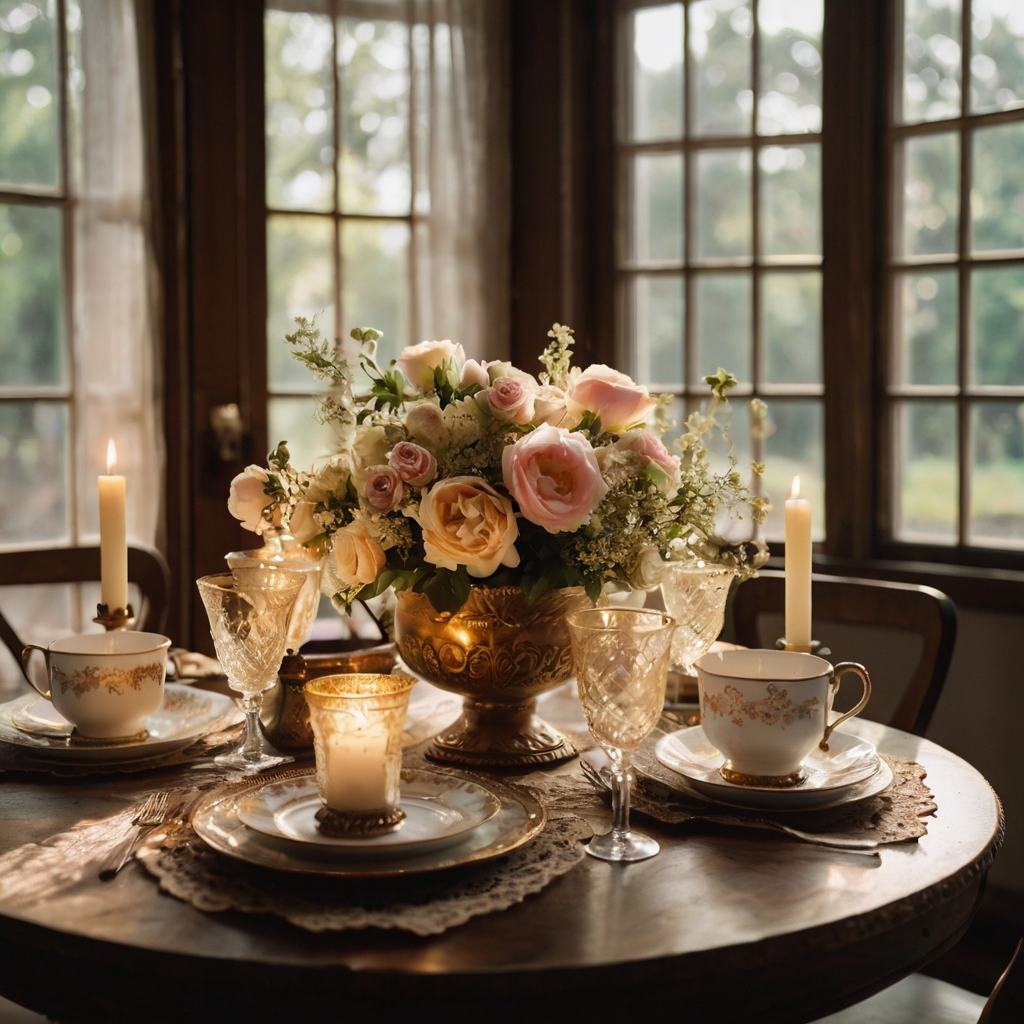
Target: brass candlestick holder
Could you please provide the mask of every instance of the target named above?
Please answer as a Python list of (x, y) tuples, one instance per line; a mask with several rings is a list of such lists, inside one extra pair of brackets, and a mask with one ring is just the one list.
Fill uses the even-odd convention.
[(818, 641), (812, 640), (809, 645), (798, 645), (789, 643), (785, 638), (780, 638), (776, 640), (775, 645), (777, 649), (787, 651), (812, 654), (823, 657), (827, 657), (831, 656), (831, 650), (825, 647)]
[(124, 630), (132, 628), (135, 623), (135, 614), (130, 603), (124, 608), (110, 610), (106, 604), (100, 603), (97, 606), (97, 614), (93, 621), (103, 626), (106, 631)]

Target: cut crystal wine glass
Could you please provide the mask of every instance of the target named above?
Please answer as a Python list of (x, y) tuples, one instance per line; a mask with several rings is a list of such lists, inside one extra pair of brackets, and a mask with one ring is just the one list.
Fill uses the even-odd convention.
[(622, 608), (589, 608), (570, 613), (567, 617), (575, 661), (579, 693), (591, 732), (612, 763), (613, 826), (609, 833), (594, 838), (586, 848), (589, 855), (608, 861), (638, 861), (654, 856), (661, 849), (655, 839), (631, 833), (629, 823), (630, 789), (630, 753), (651, 733), (662, 712), (675, 621), (668, 615), (658, 611)]
[(259, 722), (264, 692), (275, 683), (287, 642), (287, 626), (294, 602), (306, 579), (305, 575), (275, 566), (258, 565), (237, 567), (230, 574), (202, 577), (197, 583), (208, 614), (217, 655), (226, 674), (229, 686), (241, 694), (239, 702), (246, 715), (245, 739), (239, 749), (214, 759), (218, 765), (242, 770), (249, 773), (262, 771), (293, 760), (290, 756), (269, 754), (263, 751)]

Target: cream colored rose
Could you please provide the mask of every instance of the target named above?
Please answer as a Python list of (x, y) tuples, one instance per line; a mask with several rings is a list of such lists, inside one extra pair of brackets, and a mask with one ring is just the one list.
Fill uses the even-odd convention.
[(512, 567), (519, 565), (519, 555), (515, 547), (518, 529), (511, 501), (482, 479), (471, 476), (458, 476), (439, 481), (423, 494), (416, 518), (422, 528), (426, 561), (454, 571), (459, 565), (465, 565), (470, 576), (480, 578), (490, 576), (501, 565)]
[(534, 397), (534, 407), (533, 424), (538, 426), (546, 423), (556, 426), (566, 426), (565, 420), (567, 413), (565, 392), (557, 386), (548, 384), (540, 386)]
[(408, 408), (405, 417), (405, 426), (412, 439), (429, 450), (435, 451), (449, 442), (449, 432), (437, 398), (416, 402)]
[(313, 516), (315, 504), (308, 501), (299, 501), (291, 510), (288, 526), (289, 531), (300, 544), (305, 544), (323, 532), (321, 527), (316, 521)]
[(462, 369), (460, 381), (460, 388), (464, 389), (473, 385), (478, 385), (483, 388), (487, 387), (490, 382), (489, 376), (485, 367), (475, 359), (468, 359), (465, 363)]
[(375, 536), (371, 526), (364, 520), (357, 519), (333, 534), (332, 553), (338, 578), (347, 587), (352, 588), (366, 585), (375, 581), (386, 562), (386, 556)]
[(355, 430), (352, 441), (351, 453), (353, 474), (361, 484), (371, 469), (387, 462), (387, 454), (391, 447), (385, 429), (381, 426), (362, 425)]
[(461, 344), (453, 344), (449, 339), (441, 341), (425, 341), (419, 344), (405, 348), (396, 361), (396, 367), (417, 390), (424, 392), (434, 388), (434, 368), (453, 362), (457, 377), (460, 373), (465, 362), (465, 354)]
[(256, 465), (251, 465), (231, 481), (228, 502), (228, 509), (231, 515), (240, 520), (244, 528), (260, 535), (268, 526), (280, 524), (280, 516), (275, 509), (277, 523), (269, 522), (263, 517), (264, 510), (272, 503), (273, 498), (265, 492), (265, 488), (269, 480), (269, 475), (265, 469)]

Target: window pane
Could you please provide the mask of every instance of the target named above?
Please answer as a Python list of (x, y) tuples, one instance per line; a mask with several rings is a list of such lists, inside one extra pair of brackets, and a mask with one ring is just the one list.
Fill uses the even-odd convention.
[(924, 385), (956, 385), (958, 377), (958, 278), (956, 270), (943, 270), (924, 273), (899, 275), (896, 279), (896, 344), (895, 377), (897, 383)]
[(749, 3), (744, 0), (698, 0), (689, 6), (689, 47), (691, 62), (690, 79), (693, 89), (691, 114), (693, 134), (745, 135), (751, 133), (752, 91), (751, 58), (753, 21)]
[(334, 208), (334, 97), (332, 61), (333, 34), (330, 18), (313, 14), (268, 10), (265, 16), (265, 77), (267, 202), (270, 207), (328, 211)]
[[(402, 215), (410, 213), (411, 193), (411, 175), (409, 155), (409, 30), (405, 22), (343, 18), (339, 22), (338, 60), (343, 102), (343, 150), (340, 163), (341, 205), (344, 212)], [(450, 47), (435, 44), (435, 60), (449, 60)], [(435, 34), (444, 27), (436, 26)]]
[(973, 403), (971, 419), (973, 461), (971, 474), (970, 503), (971, 513), (970, 540), (975, 543), (1009, 544), (1015, 547), (1024, 546), (1024, 404), (1013, 402)]
[(1024, 266), (1011, 266), (999, 268), (974, 270), (971, 275), (971, 318), (972, 366), (974, 383), (984, 385), (1024, 385), (1024, 279)]
[(761, 232), (762, 255), (767, 256), (820, 256), (822, 251), (821, 234), (821, 195), (820, 144), (789, 147), (769, 146), (760, 150), (759, 157), (762, 217)]
[(0, 5), (0, 187), (22, 187), (32, 189), (53, 189), (59, 185), (59, 115), (60, 89), (57, 71), (57, 29), (55, 4), (6, 2)]
[(640, 380), (653, 385), (679, 385), (685, 382), (684, 355), (685, 290), (683, 275), (637, 275), (633, 281), (633, 307), (634, 313), (633, 336), (636, 340), (637, 375)]
[(721, 366), (728, 370), (741, 382), (748, 382), (752, 379), (751, 334), (751, 275), (746, 271), (695, 275), (694, 287), (695, 336), (698, 380), (714, 372)]
[(973, 136), (973, 178), (971, 194), (971, 212), (973, 223), (973, 246), (976, 251), (1024, 248), (1024, 123), (1017, 123), (974, 131)]
[(699, 151), (695, 154), (696, 200), (697, 219), (694, 252), (696, 259), (751, 256), (751, 150), (739, 149)]
[(898, 539), (953, 544), (958, 539), (957, 411), (955, 403), (949, 402), (898, 403), (896, 410), (896, 448), (894, 453), (898, 479), (897, 489), (896, 534)]
[(799, 474), (801, 479), (801, 495), (812, 502), (812, 536), (814, 540), (823, 540), (825, 530), (823, 423), (823, 406), (820, 400), (806, 399), (770, 399), (768, 403), (768, 435), (765, 441), (765, 472), (763, 476), (763, 492), (773, 502), (765, 530), (766, 539), (780, 541), (784, 539), (784, 504), (794, 476)]
[(1024, 6), (1013, 0), (973, 0), (972, 11), (971, 104), (973, 112), (1008, 109), (1024, 105)]
[(324, 336), (333, 340), (335, 331), (333, 248), (336, 242), (333, 218), (279, 215), (269, 217), (267, 224), (268, 316), (268, 382), (271, 390), (313, 390), (321, 386), (305, 368), (291, 357), (291, 348), (282, 339), (295, 330), (294, 317), (299, 316), (310, 318), (318, 314), (317, 324)]
[(638, 140), (682, 137), (684, 130), (683, 103), (683, 4), (676, 3), (637, 11), (633, 18), (632, 137)]
[(760, 96), (758, 108), (758, 132), (764, 135), (821, 131), (821, 97), (822, 81), (821, 36), (823, 20), (823, 0), (760, 0), (758, 11), (760, 34)]
[(385, 333), (378, 346), (378, 364), (383, 365), (397, 357), (403, 347), (410, 343), (408, 252), (410, 231), (406, 222), (344, 220), (341, 228), (343, 300), (343, 336), (347, 337), (351, 327), (373, 327)]
[(682, 260), (684, 252), (683, 241), (684, 220), (683, 207), (683, 185), (684, 163), (682, 153), (642, 154), (634, 158), (632, 184), (633, 206), (633, 222), (631, 259), (640, 262), (655, 260)]
[(310, 468), (314, 461), (335, 450), (337, 440), (331, 427), (317, 422), (315, 417), (318, 405), (317, 400), (309, 398), (270, 398), (268, 409), (268, 442), (272, 446), (283, 440), (287, 441), (291, 462), (295, 467)]
[(0, 204), (0, 386), (59, 386), (66, 382), (66, 373), (63, 338), (62, 295), (62, 214), (60, 208)]
[(68, 444), (69, 428), (67, 406), (62, 402), (0, 402), (0, 474), (5, 484), (0, 490), (0, 544), (43, 543), (68, 539), (70, 532), (68, 518)]
[(769, 382), (779, 384), (822, 384), (821, 343), (821, 272), (814, 271), (794, 273), (766, 273), (761, 277), (762, 288), (763, 332), (765, 351), (764, 377)]
[(903, 148), (904, 179), (903, 244), (902, 254), (906, 256), (953, 254), (957, 251), (959, 196), (959, 135), (951, 132), (908, 139)]
[(904, 0), (904, 59), (903, 120), (909, 122), (935, 120), (958, 116), (960, 112), (961, 30), (961, 0)]

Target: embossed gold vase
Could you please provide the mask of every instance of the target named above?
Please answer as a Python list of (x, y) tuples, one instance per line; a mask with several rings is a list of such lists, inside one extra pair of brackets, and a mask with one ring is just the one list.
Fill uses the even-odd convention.
[(400, 654), (411, 670), (438, 686), (465, 697), (462, 717), (435, 738), (427, 754), (434, 761), (492, 768), (527, 766), (561, 761), (576, 754), (568, 739), (536, 715), (536, 697), (568, 680), (573, 675), (573, 656), (565, 617), (568, 612), (591, 604), (581, 587), (553, 590), (530, 606), (521, 587), (474, 587), (468, 600), (457, 613), (437, 612), (425, 595), (406, 591), (396, 594), (395, 634)]

